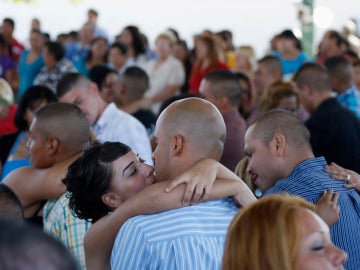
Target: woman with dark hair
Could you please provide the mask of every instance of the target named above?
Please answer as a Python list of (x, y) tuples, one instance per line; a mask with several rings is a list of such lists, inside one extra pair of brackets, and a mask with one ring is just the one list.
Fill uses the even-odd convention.
[[(202, 192), (212, 185), (214, 177), (224, 178), (215, 181), (213, 190), (209, 195), (211, 199), (220, 198), (228, 196), (235, 196), (237, 201), (244, 203), (245, 192), (243, 184), (236, 178), (234, 174), (219, 163), (210, 159), (201, 160), (189, 170), (185, 172), (176, 179), (177, 183), (183, 183), (185, 179), (192, 179), (192, 183), (187, 186), (183, 185), (170, 192), (164, 192), (165, 188), (169, 185), (170, 180), (155, 184), (154, 168), (148, 165), (126, 145), (118, 142), (105, 142), (104, 144), (96, 143), (86, 150), (83, 155), (69, 166), (67, 174), (63, 181), (70, 193), (70, 208), (77, 217), (91, 221), (93, 224), (87, 234), (84, 241), (87, 269), (110, 269), (110, 254), (117, 232), (124, 222), (131, 217), (139, 214), (152, 213), (183, 207), (183, 199), (185, 188), (192, 194), (200, 185)], [(210, 180), (204, 182), (204, 179)]]
[(56, 87), (58, 82), (62, 76), (66, 73), (71, 72), (75, 72), (76, 70), (72, 63), (64, 57), (65, 55), (65, 51), (61, 43), (56, 42), (52, 42), (50, 41), (45, 43), (42, 53), (43, 58), (45, 66), (42, 68), (40, 73), (35, 77), (34, 81), (34, 85), (46, 85), (54, 92), (56, 91)]
[(26, 144), (30, 135), (29, 131), (28, 131), (33, 118), (36, 111), (49, 103), (58, 101), (52, 91), (47, 86), (36, 85), (38, 86), (33, 86), (28, 89), (21, 98), (15, 116), (15, 124), (19, 130), (18, 132), (0, 137), (0, 161), (3, 166), (2, 170), (1, 179), (4, 179), (6, 175), (15, 169), (23, 166), (27, 166), (31, 165), (28, 158), (29, 152)]
[(146, 61), (145, 48), (144, 44), (142, 40), (140, 31), (139, 31), (138, 27), (130, 25), (124, 28), (121, 33), (119, 37), (118, 41), (122, 42), (127, 48), (127, 54), (128, 58), (127, 61), (126, 66), (130, 66), (134, 65), (136, 66), (143, 67)]
[(89, 76), (90, 71), (94, 66), (101, 65), (105, 65), (107, 60), (107, 55), (108, 43), (106, 39), (102, 37), (99, 37), (92, 40), (90, 45), (90, 49), (86, 57), (82, 58), (75, 62), (75, 66), (79, 73), (80, 73), (86, 76)]
[(194, 63), (192, 69), (189, 79), (189, 91), (198, 95), (199, 95), (199, 87), (202, 79), (210, 72), (214, 70), (221, 69), (228, 69), (228, 66), (219, 60), (218, 49), (215, 41), (212, 37), (208, 36), (200, 36), (195, 38), (195, 42), (196, 58)]

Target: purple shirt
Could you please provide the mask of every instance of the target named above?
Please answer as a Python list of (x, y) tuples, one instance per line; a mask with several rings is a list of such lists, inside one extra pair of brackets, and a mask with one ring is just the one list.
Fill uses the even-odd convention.
[(7, 71), (11, 69), (15, 69), (16, 67), (16, 65), (13, 59), (6, 55), (4, 55), (0, 57), (0, 76), (1, 78), (5, 78), (5, 75)]
[(224, 146), (224, 150), (220, 162), (222, 164), (232, 171), (233, 171), (240, 160), (245, 156), (244, 149), (244, 138), (246, 130), (246, 123), (237, 110), (233, 110), (223, 115), (224, 120), (226, 127), (227, 134)]

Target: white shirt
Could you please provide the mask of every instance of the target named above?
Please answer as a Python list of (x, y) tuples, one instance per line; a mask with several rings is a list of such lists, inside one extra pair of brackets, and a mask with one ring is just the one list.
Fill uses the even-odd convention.
[(150, 142), (147, 132), (145, 128), (141, 122), (131, 115), (123, 111), (116, 107), (115, 103), (110, 103), (105, 109), (102, 114), (98, 120), (93, 126), (93, 128), (98, 140), (102, 142), (108, 141), (113, 142), (120, 142), (125, 144), (131, 147), (139, 156), (145, 160), (148, 165), (154, 165), (151, 158), (152, 152)]
[[(152, 97), (163, 91), (170, 85), (178, 85), (179, 89), (184, 82), (185, 78), (185, 73), (184, 68), (182, 64), (178, 59), (171, 55), (169, 55), (163, 63), (155, 69), (156, 60), (152, 60), (146, 63), (145, 67), (145, 71), (146, 71), (149, 77), (150, 83), (150, 87), (145, 93), (145, 97)], [(161, 104), (161, 101), (153, 105), (152, 109), (155, 114), (157, 114)]]

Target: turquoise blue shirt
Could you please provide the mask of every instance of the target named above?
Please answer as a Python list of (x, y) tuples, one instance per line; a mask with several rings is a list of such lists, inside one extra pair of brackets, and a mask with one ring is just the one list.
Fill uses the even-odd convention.
[(40, 72), (44, 65), (44, 63), (42, 55), (40, 55), (37, 59), (30, 63), (27, 63), (26, 60), (28, 56), (29, 52), (29, 50), (25, 50), (21, 55), (18, 66), (19, 79), (20, 79), (19, 83), (19, 87), (18, 96), (21, 97), (29, 87), (33, 86), (33, 83), (35, 78)]

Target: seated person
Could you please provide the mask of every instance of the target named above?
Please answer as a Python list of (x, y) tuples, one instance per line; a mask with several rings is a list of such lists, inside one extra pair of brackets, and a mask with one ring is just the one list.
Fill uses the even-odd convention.
[(40, 85), (35, 85), (28, 89), (21, 98), (15, 115), (15, 123), (19, 130), (19, 131), (0, 137), (0, 159), (3, 166), (1, 179), (3, 179), (12, 171), (18, 168), (31, 165), (29, 159), (29, 152), (26, 144), (30, 137), (29, 129), (35, 112), (47, 104), (57, 101), (56, 97), (48, 87)]

